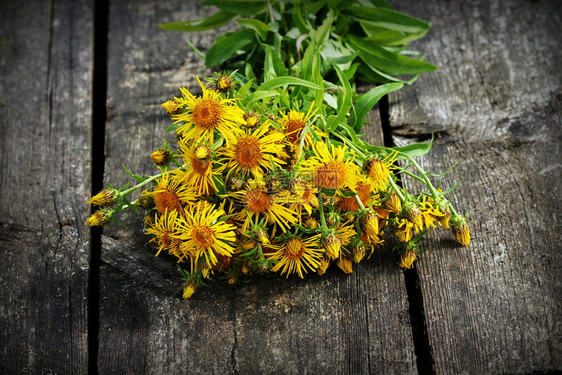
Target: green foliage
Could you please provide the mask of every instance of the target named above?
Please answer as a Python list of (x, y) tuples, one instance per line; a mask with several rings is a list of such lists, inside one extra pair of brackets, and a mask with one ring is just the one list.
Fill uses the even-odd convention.
[[(317, 82), (320, 74), (329, 80), (340, 79), (335, 66), (342, 71), (353, 87), (356, 76), (367, 83), (378, 83), (401, 82), (408, 85), (418, 74), (436, 69), (436, 67), (420, 58), (406, 57), (408, 44), (424, 36), (432, 25), (427, 22), (397, 11), (385, 0), (372, 0), (368, 2), (356, 0), (303, 0), (291, 2), (280, 0), (254, 1), (208, 0), (200, 4), (216, 6), (220, 10), (208, 18), (160, 25), (161, 29), (186, 32), (195, 32), (217, 28), (234, 18), (243, 30), (219, 36), (207, 54), (205, 61), (207, 67), (230, 70), (240, 69), (245, 70), (246, 66), (256, 67), (264, 61), (268, 62), (263, 71), (258, 72), (257, 78), (263, 82), (268, 80), (273, 70), (275, 76), (284, 75), (284, 68), (291, 70), (303, 69), (304, 75), (298, 77)], [(309, 77), (310, 74), (319, 74), (315, 77)]]

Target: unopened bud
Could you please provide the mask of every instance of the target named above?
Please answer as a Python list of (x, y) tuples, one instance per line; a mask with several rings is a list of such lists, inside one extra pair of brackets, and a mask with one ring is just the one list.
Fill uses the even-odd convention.
[(161, 104), (161, 105), (166, 111), (169, 115), (175, 115), (180, 113), (181, 111), (181, 107), (179, 103), (174, 100), (169, 100)]
[(217, 80), (215, 86), (215, 90), (220, 92), (225, 93), (231, 90), (233, 84), (232, 80), (229, 76), (221, 75)]
[(171, 159), (171, 155), (169, 151), (165, 149), (161, 148), (152, 153), (151, 156), (152, 161), (158, 166), (164, 166), (170, 163)]
[(327, 256), (331, 259), (335, 259), (339, 257), (341, 248), (341, 241), (336, 235), (332, 234), (325, 239), (323, 243), (323, 247), (325, 250)]
[(401, 255), (400, 260), (399, 267), (403, 269), (411, 269), (413, 266), (413, 264), (416, 259), (416, 253), (411, 249), (406, 249)]
[(110, 220), (112, 215), (111, 211), (102, 210), (98, 210), (100, 211), (97, 211), (91, 216), (86, 220), (86, 224), (90, 226), (103, 226), (107, 224)]
[(352, 261), (348, 258), (342, 255), (343, 256), (340, 256), (337, 262), (337, 265), (344, 273), (348, 274), (352, 273)]
[(452, 218), (451, 221), (451, 225), (452, 231), (456, 241), (463, 246), (468, 246), (470, 243), (470, 232), (468, 223), (466, 217), (460, 215)]
[(102, 207), (114, 205), (119, 195), (118, 191), (114, 189), (104, 189), (89, 199), (86, 204), (94, 205)]
[(249, 112), (244, 115), (244, 120), (246, 121), (246, 125), (247, 127), (252, 128), (259, 126), (261, 122), (260, 116), (257, 113), (253, 112)]
[(193, 280), (189, 280), (184, 284), (182, 297), (184, 298), (182, 299), (187, 299), (191, 298), (198, 288), (198, 283)]

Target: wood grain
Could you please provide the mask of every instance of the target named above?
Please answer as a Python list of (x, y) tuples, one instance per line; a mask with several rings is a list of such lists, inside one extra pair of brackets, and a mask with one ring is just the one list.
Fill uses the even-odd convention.
[[(214, 373), (268, 373), (291, 372), (324, 373), (328, 371), (355, 372), (416, 373), (416, 366), (404, 280), (393, 259), (387, 255), (375, 256), (347, 277), (335, 269), (322, 278), (312, 276), (304, 281), (297, 278), (285, 279), (276, 275), (256, 278), (248, 284), (230, 288), (219, 282), (198, 291), (190, 301), (180, 301), (181, 284), (173, 259), (165, 256), (154, 257), (154, 250), (146, 244), (139, 217), (132, 214), (124, 219), (126, 227), (107, 229), (102, 251), (100, 336), (99, 371), (104, 374), (118, 368), (125, 372), (176, 373), (188, 371)], [(107, 182), (118, 184), (130, 180), (121, 169), (122, 163), (138, 174), (155, 174), (148, 155), (160, 145), (169, 122), (159, 104), (177, 94), (179, 85), (197, 87), (195, 75), (206, 76), (202, 61), (188, 50), (183, 39), (189, 37), (201, 49), (209, 48), (215, 34), (179, 34), (157, 30), (155, 24), (205, 16), (201, 7), (170, 1), (154, 5), (113, 3), (110, 12), (108, 116), (106, 148), (106, 164)], [(380, 143), (379, 117), (376, 112), (369, 117), (373, 124), (368, 137)]]
[(440, 137), (429, 155), (421, 158), (422, 165), (431, 172), (440, 173), (456, 162), (460, 163), (446, 178), (445, 189), (466, 176), (466, 181), (450, 195), (458, 210), (468, 212), (473, 238), (469, 248), (457, 247), (447, 232), (433, 233), (422, 241), (422, 254), (416, 265), (423, 295), (429, 339), (437, 373), (530, 373), (562, 369), (561, 284), (558, 277), (562, 265), (560, 229), (561, 197), (560, 193), (561, 89), (560, 42), (555, 36), (560, 34), (560, 4), (553, 2), (514, 2), (478, 1), (459, 3), (433, 1), (418, 3), (397, 1), (397, 7), (433, 23), (433, 29), (417, 46), (441, 70), (423, 76), (412, 86), (398, 92), (390, 106), (390, 119), (397, 143), (409, 142), (411, 138), (424, 139), (433, 131)]
[(0, 2), (0, 97), (6, 104), (0, 108), (0, 157), (2, 161), (0, 172), (0, 270), (0, 344), (0, 373), (87, 373), (87, 284), (89, 231), (84, 223), (89, 210), (85, 203), (90, 193), (90, 96), (92, 31), (91, 4), (87, 1), (29, 1), (25, 2)]

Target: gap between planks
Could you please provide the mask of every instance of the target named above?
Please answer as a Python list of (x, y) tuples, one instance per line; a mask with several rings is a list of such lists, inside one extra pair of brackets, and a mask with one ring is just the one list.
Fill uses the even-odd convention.
[[(416, 360), (417, 369), (419, 374), (435, 374), (433, 355), (430, 345), (424, 306), (423, 297), (420, 286), (420, 279), (415, 265), (411, 269), (403, 271), (406, 288), (409, 307), (409, 314)], [(393, 139), (392, 128), (390, 124), (389, 107), (388, 93), (382, 97), (378, 104), (385, 148), (395, 146)], [(401, 186), (401, 180), (397, 182)]]
[[(108, 0), (95, 0), (93, 16), (93, 63), (92, 86), (92, 133), (91, 158), (92, 162), (91, 169), (91, 195), (98, 193), (103, 187), (103, 182), (105, 159), (105, 138), (107, 87), (107, 52), (109, 7)], [(90, 253), (88, 291), (88, 373), (92, 375), (98, 374), (99, 331), (100, 307), (100, 272), (102, 243), (101, 238), (103, 230), (99, 227), (91, 227), (90, 236)]]

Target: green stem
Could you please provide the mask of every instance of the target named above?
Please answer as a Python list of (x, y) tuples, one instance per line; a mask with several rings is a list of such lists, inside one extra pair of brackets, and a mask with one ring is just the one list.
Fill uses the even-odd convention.
[(162, 176), (162, 173), (155, 175), (136, 185), (120, 193), (123, 196), (125, 196), (129, 194), (143, 186), (149, 183)]
[(395, 182), (392, 177), (389, 177), (389, 182), (393, 189), (397, 194), (402, 202), (406, 201), (405, 200), (405, 198), (403, 194), (400, 190), (400, 188)]
[(429, 180), (426, 173), (421, 167), (413, 158), (406, 154), (401, 154), (403, 155), (410, 161), (422, 176), (424, 184), (429, 188), (432, 195), (435, 201), (438, 201), (439, 197), (438, 193)]
[(321, 193), (320, 193), (318, 197), (319, 203), (319, 207), (321, 224), (323, 231), (327, 231), (328, 229), (325, 218), (323, 208), (323, 199)]
[(425, 180), (422, 178), (414, 174), (403, 169), (402, 169), (400, 173), (403, 173), (425, 184)]
[(358, 204), (358, 205), (361, 209), (365, 209), (365, 207), (362, 202), (357, 193), (355, 196), (354, 196)]

